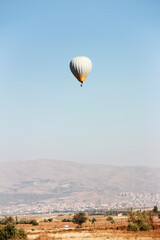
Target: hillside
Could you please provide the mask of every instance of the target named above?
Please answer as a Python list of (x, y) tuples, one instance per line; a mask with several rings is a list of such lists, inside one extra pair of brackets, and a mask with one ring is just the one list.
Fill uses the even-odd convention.
[(73, 201), (91, 203), (99, 203), (97, 202), (106, 203), (113, 202), (113, 200), (119, 202), (125, 199), (137, 198), (133, 195), (137, 193), (153, 195), (160, 193), (160, 170), (155, 168), (139, 167), (119, 167), (96, 164), (90, 164), (70, 162), (54, 160), (35, 160), (31, 161), (23, 161), (0, 163), (0, 206), (5, 206), (21, 204), (30, 204), (34, 202), (47, 200), (51, 199), (57, 201), (60, 199), (65, 201), (69, 200), (71, 204)]

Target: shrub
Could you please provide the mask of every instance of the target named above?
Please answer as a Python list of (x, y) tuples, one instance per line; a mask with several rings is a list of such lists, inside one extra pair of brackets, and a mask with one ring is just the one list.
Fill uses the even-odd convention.
[(25, 239), (27, 238), (27, 234), (25, 230), (23, 228), (19, 228), (21, 229), (18, 229), (18, 236), (21, 240), (22, 238)]
[(0, 229), (0, 240), (16, 239), (27, 239), (27, 234), (24, 229), (20, 228), (21, 229), (17, 229), (15, 224), (13, 223), (9, 223), (11, 222), (7, 223), (4, 227)]
[(48, 218), (50, 219), (44, 219), (43, 222), (52, 222), (53, 218)]
[(29, 224), (29, 220), (28, 220), (24, 218), (20, 220), (19, 219), (18, 224)]
[(6, 239), (16, 239), (18, 236), (18, 230), (17, 229), (13, 223), (7, 223), (7, 224), (4, 228), (5, 235)]
[(4, 229), (0, 229), (0, 240), (6, 240), (5, 233)]
[(91, 221), (93, 225), (96, 220), (96, 218), (93, 218)]
[(108, 216), (106, 220), (108, 221), (112, 221), (113, 219), (113, 217), (109, 216), (109, 218)]
[(49, 218), (48, 221), (48, 222), (52, 222), (53, 218)]
[(78, 229), (83, 227), (81, 225), (77, 225), (76, 228)]
[(139, 228), (137, 224), (132, 222), (131, 221), (128, 225), (128, 231), (139, 231)]
[(0, 224), (5, 225), (8, 223), (15, 223), (15, 221), (13, 217), (10, 216), (8, 217), (3, 218), (0, 222)]
[(139, 229), (141, 231), (148, 231), (149, 229), (149, 225), (146, 223), (142, 223), (142, 224)]
[(38, 223), (34, 218), (32, 221), (31, 219), (31, 224), (34, 226), (38, 225)]
[(62, 222), (73, 222), (71, 221), (73, 220), (64, 218), (63, 220), (62, 218)]
[(131, 231), (139, 231), (137, 230), (143, 231), (147, 231), (149, 230), (149, 226), (150, 226), (154, 227), (153, 222), (153, 217), (151, 213), (149, 212), (143, 211), (145, 212), (136, 211), (138, 212), (133, 212), (132, 208), (129, 212), (129, 216), (128, 221), (129, 222), (128, 226), (128, 230)]
[(17, 223), (22, 224), (27, 224), (38, 225), (38, 222), (34, 219), (29, 220), (25, 219), (22, 219)]

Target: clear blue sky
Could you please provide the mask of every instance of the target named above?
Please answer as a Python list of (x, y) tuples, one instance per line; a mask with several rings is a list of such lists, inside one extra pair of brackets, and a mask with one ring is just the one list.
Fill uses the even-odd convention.
[[(29, 0), (25, 1), (19, 0), (0, 0), (0, 161), (27, 160), (46, 158), (94, 163), (101, 163), (124, 166), (143, 165), (160, 167), (160, 24), (160, 0), (83, 0), (79, 1), (73, 0)], [(87, 56), (92, 60), (93, 69), (82, 89), (79, 83), (70, 72), (69, 63), (72, 58), (81, 55)]]

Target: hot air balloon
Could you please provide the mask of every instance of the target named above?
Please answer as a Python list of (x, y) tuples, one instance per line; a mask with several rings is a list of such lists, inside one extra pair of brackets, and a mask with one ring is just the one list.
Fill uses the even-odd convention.
[(90, 59), (88, 57), (82, 56), (79, 56), (75, 57), (71, 60), (70, 65), (70, 69), (73, 74), (77, 79), (77, 80), (81, 82), (81, 88), (83, 85), (83, 83), (91, 71), (92, 67), (92, 63)]

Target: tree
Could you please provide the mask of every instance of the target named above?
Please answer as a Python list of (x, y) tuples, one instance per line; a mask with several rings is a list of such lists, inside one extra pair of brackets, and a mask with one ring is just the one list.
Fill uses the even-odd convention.
[(109, 214), (109, 212), (107, 210), (105, 213), (105, 216), (108, 216)]
[(94, 224), (96, 220), (94, 217), (91, 221), (92, 223), (93, 224)]
[(154, 206), (153, 211), (155, 214), (158, 214), (158, 206)]
[(18, 224), (18, 219), (17, 214), (15, 218), (15, 223)]
[(6, 240), (6, 238), (4, 228), (0, 228), (0, 240)]
[(18, 229), (18, 238), (23, 239), (27, 239), (27, 233), (26, 232), (23, 228), (19, 228), (21, 229)]
[(49, 218), (48, 221), (48, 222), (52, 222), (53, 218)]
[(152, 227), (153, 223), (152, 215), (149, 215), (151, 214), (145, 211), (144, 212), (136, 211), (138, 212), (133, 212), (133, 210), (131, 209), (128, 214), (129, 215), (128, 220), (129, 224), (128, 225), (128, 230), (131, 231), (148, 231), (151, 225)]
[(15, 224), (8, 222), (4, 228), (4, 232), (5, 232), (6, 239), (16, 239), (18, 235), (18, 231), (15, 225)]
[(87, 221), (87, 218), (85, 213), (84, 212), (80, 212), (76, 214), (73, 216), (72, 222), (79, 225), (80, 226), (85, 222)]
[(15, 223), (15, 221), (13, 217), (9, 216), (4, 218), (0, 221), (0, 224), (5, 225), (8, 223)]
[(0, 221), (0, 240), (17, 239), (27, 239), (27, 234), (24, 229), (20, 228), (16, 228), (16, 222), (18, 222), (18, 219), (14, 220), (13, 217), (9, 216), (10, 217), (6, 217)]
[(0, 228), (0, 240), (16, 239), (27, 239), (27, 234), (25, 230), (21, 228), (20, 229), (16, 228), (16, 227), (15, 223), (12, 223), (8, 222), (5, 226)]

